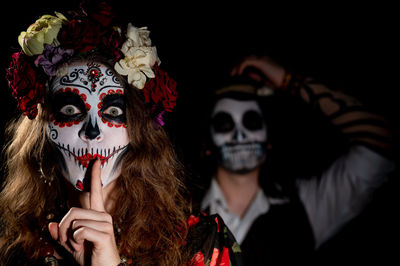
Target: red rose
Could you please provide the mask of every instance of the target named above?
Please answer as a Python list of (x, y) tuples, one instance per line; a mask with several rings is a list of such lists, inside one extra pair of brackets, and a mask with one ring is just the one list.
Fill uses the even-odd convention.
[(37, 114), (37, 104), (43, 101), (45, 92), (45, 81), (43, 76), (34, 69), (36, 69), (34, 65), (25, 54), (21, 51), (13, 54), (11, 63), (6, 73), (6, 78), (8, 82), (9, 87), (13, 90), (12, 95), (16, 99), (18, 104), (18, 108), (27, 115), (30, 119), (34, 119)]
[(88, 11), (90, 17), (94, 20), (101, 24), (104, 28), (105, 27), (109, 26), (114, 17), (114, 14), (111, 7), (107, 2), (103, 1), (104, 2), (101, 2), (92, 9)]
[(157, 105), (161, 103), (164, 110), (168, 112), (172, 112), (172, 109), (175, 107), (178, 94), (176, 90), (177, 83), (169, 77), (167, 73), (159, 68), (157, 64), (154, 67), (155, 77), (146, 82), (144, 89), (143, 87), (143, 91), (145, 98), (145, 100), (148, 104), (151, 100)]
[(118, 49), (122, 42), (122, 38), (119, 32), (113, 29), (110, 25), (114, 17), (112, 10), (108, 3), (104, 2), (94, 5), (90, 4), (87, 6), (82, 6), (82, 13), (75, 16), (67, 25), (63, 27), (59, 36), (59, 41), (64, 48), (73, 49), (77, 53), (84, 53), (90, 51), (95, 48), (104, 50), (103, 52), (108, 53), (117, 60), (121, 57), (119, 49)]
[(102, 53), (111, 56), (115, 62), (121, 58), (121, 54), (120, 47), (123, 41), (120, 32), (109, 26), (107, 28), (104, 21), (99, 18), (95, 19), (91, 16), (87, 17), (78, 17), (72, 20), (66, 25), (62, 29), (59, 35), (59, 40), (63, 48), (73, 49), (75, 53), (83, 53), (88, 52), (96, 48), (102, 51)]
[(82, 53), (87, 52), (91, 50), (97, 46), (100, 42), (101, 29), (100, 27), (101, 25), (87, 18), (82, 19), (75, 19), (71, 20), (68, 24), (63, 27), (59, 36), (59, 40), (63, 47), (69, 49), (73, 49), (77, 53)]
[(123, 40), (121, 35), (117, 30), (111, 29), (103, 35), (101, 39), (101, 43), (102, 49), (110, 55), (114, 60), (114, 62), (116, 62), (122, 57), (122, 53), (120, 48), (122, 45), (120, 44), (124, 41)]

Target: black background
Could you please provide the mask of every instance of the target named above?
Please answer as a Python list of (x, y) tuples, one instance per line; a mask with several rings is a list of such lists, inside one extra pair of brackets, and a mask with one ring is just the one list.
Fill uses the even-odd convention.
[[(268, 55), (280, 63), (301, 73), (315, 77), (335, 89), (344, 89), (361, 100), (369, 107), (384, 115), (393, 123), (396, 138), (398, 134), (399, 117), (398, 90), (398, 47), (399, 23), (394, 6), (382, 2), (378, 5), (365, 3), (351, 6), (347, 3), (327, 2), (322, 5), (248, 1), (226, 3), (214, 1), (187, 1), (179, 3), (165, 1), (161, 4), (151, 1), (111, 1), (120, 17), (138, 27), (147, 26), (151, 32), (150, 36), (162, 62), (161, 67), (177, 80), (180, 97), (176, 112), (167, 118), (173, 140), (188, 162), (195, 160), (201, 138), (205, 107), (209, 101), (209, 94), (219, 81), (228, 75), (232, 66), (244, 56), (251, 54)], [(399, 236), (394, 213), (398, 211), (396, 194), (398, 181), (394, 178), (377, 193), (373, 202), (362, 215), (322, 249), (321, 258), (328, 262), (363, 261), (387, 261), (395, 258)], [(1, 25), (1, 69), (5, 70), (9, 63), (11, 53), (18, 49), (17, 35), (42, 15), (58, 11), (63, 13), (78, 6), (78, 1), (10, 1), (2, 8)], [(4, 77), (1, 81), (1, 127), (16, 113), (15, 104)], [(290, 136), (290, 143), (303, 141), (298, 136), (306, 136), (306, 133), (296, 134), (299, 129), (288, 126), (283, 136)], [(300, 146), (300, 151), (293, 153), (291, 159), (296, 160), (295, 156), (303, 157), (298, 161), (312, 160), (311, 151)]]

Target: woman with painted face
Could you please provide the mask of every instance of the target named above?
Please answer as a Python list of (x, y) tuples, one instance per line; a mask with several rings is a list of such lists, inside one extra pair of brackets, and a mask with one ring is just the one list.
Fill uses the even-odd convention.
[[(394, 167), (390, 159), (391, 141), (391, 133), (384, 118), (367, 110), (354, 98), (337, 91), (333, 91), (312, 79), (305, 79), (286, 71), (283, 67), (267, 58), (251, 57), (245, 59), (233, 69), (230, 81), (215, 91), (214, 99), (210, 114), (209, 130), (212, 149), (206, 149), (206, 153), (216, 160), (215, 172), (210, 173), (211, 182), (204, 194), (200, 192), (201, 208), (206, 212), (212, 214), (219, 213), (241, 246), (246, 265), (290, 265), (301, 262), (310, 262), (315, 250), (330, 239), (347, 223), (360, 214), (372, 197), (375, 190), (383, 184)], [(283, 180), (283, 171), (275, 172), (268, 169), (275, 166), (270, 163), (271, 157), (268, 147), (271, 142), (264, 107), (260, 103), (273, 103), (272, 98), (281, 96), (294, 98), (300, 103), (321, 117), (323, 116), (345, 141), (342, 154), (319, 173), (307, 178), (298, 175), (292, 184), (291, 179)], [(260, 95), (269, 95), (274, 91), (279, 95), (266, 97)], [(272, 178), (271, 173), (282, 176)], [(292, 167), (286, 163), (285, 168)]]
[(44, 15), (18, 37), (22, 50), (13, 54), (11, 64), (7, 71), (7, 79), (23, 115), (10, 123), (8, 133), (10, 139), (6, 149), (6, 165), (7, 173), (0, 196), (0, 257), (1, 265), (195, 265), (202, 265), (209, 260), (212, 265), (240, 265), (240, 248), (219, 216), (192, 215), (183, 183), (184, 172), (163, 129), (163, 115), (174, 108), (176, 101), (176, 84), (160, 66), (155, 47), (151, 45), (147, 28), (136, 28), (130, 22), (126, 28), (114, 23), (110, 6), (103, 2), (78, 12), (70, 20), (58, 12), (54, 15)]

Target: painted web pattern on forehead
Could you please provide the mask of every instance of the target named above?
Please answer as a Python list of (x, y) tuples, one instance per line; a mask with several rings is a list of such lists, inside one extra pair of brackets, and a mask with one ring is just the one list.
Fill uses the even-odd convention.
[(71, 72), (58, 79), (53, 82), (53, 86), (57, 86), (57, 81), (60, 85), (80, 87), (86, 90), (90, 93), (96, 92), (97, 88), (103, 89), (109, 87), (118, 87), (122, 89), (120, 82), (111, 69), (107, 67), (103, 74), (101, 63), (89, 62), (86, 64), (87, 68), (86, 70), (85, 67), (78, 67), (74, 68)]

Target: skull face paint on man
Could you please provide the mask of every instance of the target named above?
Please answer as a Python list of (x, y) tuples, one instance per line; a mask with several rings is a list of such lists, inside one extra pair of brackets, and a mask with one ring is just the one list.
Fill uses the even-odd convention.
[(101, 180), (104, 187), (119, 176), (121, 171), (120, 161), (128, 146), (129, 141), (126, 123), (124, 89), (111, 69), (99, 63), (79, 61), (68, 66), (68, 73), (64, 76), (55, 78), (52, 82), (50, 88), (52, 97), (50, 101), (51, 107), (49, 126), (49, 134), (50, 138), (62, 155), (60, 166), (66, 179), (76, 188), (82, 191), (87, 189), (88, 180), (84, 178), (91, 160), (100, 159), (101, 163)]
[(222, 167), (230, 172), (239, 173), (244, 173), (249, 172), (257, 168), (265, 160), (266, 154), (267, 129), (259, 106), (256, 101), (252, 100), (241, 101), (229, 98), (223, 98), (217, 102), (212, 113), (211, 135), (214, 143), (218, 151), (218, 159)]

